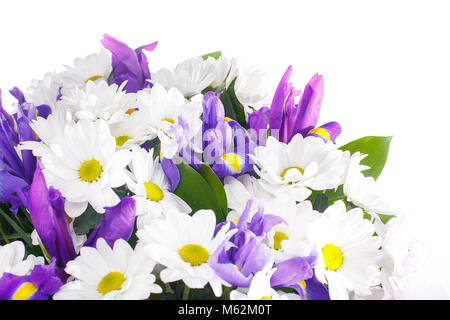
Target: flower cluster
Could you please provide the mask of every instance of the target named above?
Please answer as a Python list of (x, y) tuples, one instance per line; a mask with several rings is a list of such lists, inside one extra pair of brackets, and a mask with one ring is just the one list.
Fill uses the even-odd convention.
[(244, 66), (218, 52), (183, 61), (174, 68), (150, 72), (147, 60), (156, 47), (157, 42), (134, 49), (106, 34), (101, 51), (76, 60), (62, 71), (47, 74), (24, 91), (14, 87), (10, 92), (17, 100), (15, 112), (7, 112), (0, 103), (0, 241), (0, 299), (7, 299), (243, 299), (396, 299), (411, 265), (412, 247), (407, 237), (401, 235), (402, 216), (385, 201), (375, 182), (386, 161), (391, 137), (364, 137), (338, 147), (336, 140), (342, 130), (338, 122), (318, 123), (324, 89), (323, 77), (315, 74), (301, 92), (290, 81), (292, 66), (288, 67), (278, 84), (272, 89), (268, 75), (256, 68)]

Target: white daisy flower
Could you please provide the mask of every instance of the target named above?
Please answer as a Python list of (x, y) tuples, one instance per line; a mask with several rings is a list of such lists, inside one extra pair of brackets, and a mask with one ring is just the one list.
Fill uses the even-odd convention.
[(228, 87), (237, 75), (238, 69), (237, 65), (237, 61), (234, 57), (231, 60), (226, 57), (221, 55), (215, 62), (215, 78), (213, 82), (209, 86), (215, 89), (224, 88), (228, 88)]
[(166, 267), (160, 274), (161, 280), (166, 283), (181, 280), (190, 288), (198, 289), (203, 288), (209, 283), (215, 295), (218, 297), (222, 295), (222, 285), (230, 286), (218, 276), (208, 263), (210, 257), (222, 243), (230, 238), (235, 231), (228, 231), (229, 227), (229, 223), (225, 225), (214, 237), (214, 232), (216, 225), (215, 213), (211, 210), (199, 210), (191, 216), (187, 214), (174, 211), (169, 211), (164, 218), (154, 220), (142, 229), (137, 231), (137, 236), (145, 245), (146, 252), (152, 259)]
[(58, 75), (54, 72), (52, 73), (48, 73), (44, 75), (44, 79), (40, 80), (33, 80), (31, 84), (24, 93), (25, 99), (28, 102), (33, 103), (36, 105), (47, 105), (54, 111), (56, 108), (57, 99), (60, 93), (59, 91), (60, 87), (57, 80)]
[(133, 197), (136, 201), (137, 227), (140, 229), (152, 220), (161, 216), (170, 209), (174, 209), (184, 213), (190, 213), (191, 209), (187, 203), (176, 195), (170, 191), (170, 184), (168, 179), (165, 174), (159, 161), (159, 157), (153, 158), (154, 149), (150, 149), (148, 152), (144, 149), (134, 145), (132, 151), (132, 155), (129, 167), (131, 171), (127, 171), (127, 185), (129, 189), (134, 195)]
[(130, 300), (138, 300), (147, 299), (153, 293), (161, 293), (162, 289), (155, 283), (155, 277), (152, 273), (155, 263), (145, 255), (142, 249), (138, 244), (134, 250), (124, 239), (117, 239), (112, 249), (103, 238), (97, 239), (96, 248), (88, 247), (81, 248), (80, 255), (68, 263), (64, 271), (76, 279), (68, 282), (52, 297), (56, 300)]
[(88, 203), (99, 213), (105, 212), (104, 207), (113, 206), (119, 202), (119, 198), (112, 189), (121, 186), (126, 183), (125, 168), (131, 159), (131, 153), (127, 150), (116, 151), (116, 144), (115, 139), (110, 133), (107, 123), (102, 120), (94, 121), (81, 120), (75, 124), (66, 126), (64, 132), (64, 139), (48, 146), (52, 152), (43, 155), (41, 159), (42, 170), (48, 185), (53, 186), (60, 191), (66, 200), (65, 207), (67, 214), (72, 218), (81, 215), (86, 209)]
[(318, 211), (314, 210), (310, 201), (304, 201), (297, 204), (279, 204), (279, 216), (283, 218), (284, 222), (276, 225), (266, 234), (266, 243), (273, 251), (275, 262), (280, 262), (294, 257), (310, 255), (312, 249), (307, 240), (307, 233), (309, 225), (319, 217), (320, 215)]
[(187, 102), (183, 95), (175, 87), (168, 90), (156, 83), (151, 90), (143, 90), (138, 93), (137, 98), (139, 111), (144, 112), (146, 120), (154, 136), (158, 136), (161, 142), (161, 150), (165, 157), (169, 159), (173, 158), (178, 150), (178, 144), (175, 138), (170, 132), (175, 126), (182, 126), (184, 129), (184, 123), (180, 125), (180, 117), (188, 126), (188, 133), (187, 140), (193, 139), (197, 134), (201, 133), (202, 122), (200, 118), (202, 111), (202, 106), (201, 102)]
[(53, 110), (51, 114), (46, 118), (38, 117), (34, 120), (31, 121), (30, 126), (41, 141), (23, 141), (20, 146), (21, 149), (28, 149), (33, 151), (34, 156), (40, 157), (47, 153), (51, 153), (50, 146), (53, 144), (64, 144), (64, 133), (66, 126), (73, 125), (71, 113), (67, 111), (65, 107), (59, 106)]
[(325, 210), (318, 219), (311, 223), (308, 229), (308, 241), (316, 248), (318, 256), (315, 268), (315, 273), (320, 282), (327, 283), (331, 299), (349, 299), (349, 291), (361, 297), (372, 294), (371, 288), (380, 284), (381, 280), (380, 268), (382, 253), (380, 249), (382, 240), (379, 236), (374, 236), (375, 228), (368, 220), (363, 218), (363, 211), (358, 207), (347, 212), (345, 204), (341, 201), (337, 201)]
[(281, 291), (273, 289), (270, 284), (270, 280), (272, 276), (276, 269), (272, 269), (272, 264), (268, 264), (268, 265), (254, 275), (249, 288), (239, 288), (230, 292), (230, 300), (300, 300), (300, 296), (296, 294), (290, 293), (285, 293)]
[(344, 156), (344, 152), (340, 150), (330, 141), (326, 143), (320, 138), (310, 136), (310, 137), (303, 138), (301, 134), (296, 134), (288, 144), (279, 141), (272, 136), (268, 137), (266, 146), (259, 146), (255, 148), (255, 155), (249, 155), (257, 164), (253, 167), (258, 174), (263, 187), (275, 194), (277, 198), (284, 202), (290, 199), (292, 200), (301, 201), (307, 198), (312, 192), (308, 188), (315, 190), (322, 190), (335, 188), (339, 186), (346, 163)]
[(126, 93), (123, 89), (126, 84), (126, 81), (120, 85), (114, 84), (109, 85), (105, 80), (100, 80), (95, 82), (89, 81), (85, 87), (63, 88), (60, 104), (68, 108), (77, 119), (85, 119), (93, 121), (97, 119), (102, 119), (106, 121), (110, 124), (122, 121), (125, 115), (128, 110), (134, 110), (136, 103), (136, 97), (134, 93)]
[(258, 68), (254, 66), (248, 67), (239, 68), (234, 88), (235, 90), (236, 96), (243, 106), (247, 113), (250, 113), (263, 107), (270, 105), (274, 93), (267, 88), (271, 87), (271, 83), (269, 75)]
[(260, 205), (268, 209), (264, 211), (272, 211), (272, 206), (275, 210), (277, 206), (274, 201), (278, 203), (274, 195), (263, 188), (256, 178), (248, 174), (244, 174), (236, 178), (231, 176), (224, 177), (224, 189), (226, 193), (228, 208), (232, 210), (229, 213), (230, 221), (238, 218), (245, 208), (249, 199), (253, 199), (253, 206), (256, 207)]
[(128, 149), (135, 145), (140, 145), (149, 140), (154, 139), (154, 134), (152, 134), (147, 122), (145, 120), (145, 115), (142, 111), (136, 110), (138, 111), (130, 111), (126, 113), (122, 121), (110, 125), (111, 134), (116, 138), (116, 143), (117, 147), (121, 149), (126, 148)]
[(151, 83), (159, 83), (167, 89), (174, 87), (178, 89), (185, 97), (190, 97), (200, 93), (214, 81), (216, 76), (215, 71), (216, 60), (211, 57), (204, 59), (201, 57), (196, 57), (184, 61), (178, 64), (173, 71), (163, 68), (157, 72), (151, 74)]
[(40, 265), (44, 264), (44, 257), (36, 257), (33, 255), (28, 255), (24, 261), (25, 251), (24, 244), (20, 241), (15, 241), (0, 247), (0, 279), (5, 272), (20, 276), (28, 275), (33, 269), (35, 265)]
[(100, 52), (91, 54), (82, 59), (77, 57), (74, 61), (73, 67), (65, 65), (66, 70), (59, 73), (59, 77), (60, 85), (64, 88), (83, 87), (90, 81), (94, 82), (98, 80), (107, 80), (112, 71), (112, 59), (110, 54), (107, 50), (102, 48)]

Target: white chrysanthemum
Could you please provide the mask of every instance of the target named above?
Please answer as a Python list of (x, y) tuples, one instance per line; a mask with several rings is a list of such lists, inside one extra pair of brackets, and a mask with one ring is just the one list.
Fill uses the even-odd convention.
[(58, 77), (60, 82), (60, 86), (64, 88), (80, 87), (84, 87), (89, 81), (94, 82), (98, 80), (107, 80), (112, 71), (112, 61), (110, 53), (105, 49), (101, 49), (100, 52), (91, 54), (82, 59), (77, 57), (74, 61), (73, 67), (65, 65), (66, 70), (61, 72)]
[(33, 255), (28, 255), (24, 261), (25, 249), (24, 244), (20, 241), (15, 241), (0, 247), (0, 279), (5, 272), (13, 274), (19, 276), (23, 276), (29, 274), (33, 269), (35, 265), (39, 265), (44, 264), (44, 257), (36, 257)]
[(265, 212), (276, 210), (278, 202), (273, 194), (264, 189), (256, 178), (247, 174), (245, 174), (236, 178), (231, 176), (224, 177), (224, 187), (226, 194), (228, 208), (232, 210), (229, 213), (230, 221), (238, 218), (245, 208), (249, 199), (252, 199), (254, 202), (253, 206), (256, 207), (260, 205), (266, 208)]
[(315, 271), (317, 278), (322, 282), (328, 284), (329, 291), (331, 299), (349, 299), (349, 291), (362, 297), (372, 294), (371, 288), (381, 283), (381, 277), (380, 270), (382, 254), (380, 237), (374, 236), (375, 228), (368, 220), (363, 218), (363, 211), (358, 207), (347, 212), (345, 204), (341, 201), (337, 201), (325, 210), (318, 219), (311, 223), (308, 229), (308, 241), (316, 248), (318, 256)]
[(27, 102), (33, 103), (36, 105), (47, 105), (54, 111), (56, 108), (57, 99), (59, 94), (60, 85), (58, 84), (57, 77), (58, 77), (56, 73), (47, 73), (42, 80), (33, 80), (31, 84), (24, 93), (25, 98)]
[(168, 179), (165, 174), (159, 161), (159, 157), (153, 158), (153, 154), (154, 148), (148, 151), (135, 145), (132, 150), (132, 157), (129, 166), (131, 171), (127, 171), (128, 174), (127, 185), (129, 189), (134, 195), (133, 197), (136, 202), (137, 226), (139, 230), (153, 219), (161, 217), (161, 215), (171, 209), (186, 213), (191, 213), (191, 208), (184, 201), (176, 195), (170, 192), (170, 184)]
[(81, 120), (75, 124), (66, 126), (64, 132), (64, 139), (48, 146), (52, 151), (43, 155), (41, 161), (45, 178), (48, 185), (53, 186), (60, 191), (66, 200), (65, 207), (67, 214), (71, 217), (76, 217), (82, 214), (89, 203), (96, 211), (101, 213), (105, 212), (104, 207), (113, 206), (119, 202), (119, 198), (112, 189), (120, 186), (126, 183), (125, 168), (131, 159), (131, 153), (127, 150), (116, 151), (116, 144), (115, 139), (110, 133), (107, 123), (102, 120), (94, 121)]
[(284, 222), (276, 225), (266, 234), (266, 242), (269, 247), (273, 249), (275, 260), (277, 262), (283, 261), (294, 257), (310, 255), (312, 249), (307, 240), (307, 233), (309, 225), (320, 216), (319, 212), (314, 210), (310, 201), (304, 201), (297, 204), (279, 204), (280, 208), (277, 212)]
[(247, 67), (240, 68), (236, 80), (234, 88), (235, 88), (236, 97), (243, 105), (247, 113), (250, 113), (263, 107), (270, 105), (274, 93), (268, 89), (270, 86), (270, 78), (268, 74), (253, 66)]
[(261, 183), (268, 191), (273, 193), (282, 201), (286, 201), (290, 199), (301, 201), (307, 198), (312, 193), (308, 188), (316, 190), (322, 190), (335, 188), (339, 186), (347, 162), (343, 156), (343, 151), (339, 150), (330, 140), (326, 143), (321, 139), (313, 136), (303, 138), (301, 134), (296, 134), (288, 144), (283, 143), (272, 137), (267, 138), (266, 146), (259, 146), (255, 148), (255, 155), (248, 155), (257, 163), (254, 167), (260, 178)]
[(210, 85), (210, 87), (216, 89), (223, 88), (227, 88), (237, 75), (238, 70), (236, 58), (232, 58), (231, 60), (224, 56), (221, 56), (214, 62), (215, 66), (215, 77), (214, 81)]
[(22, 142), (20, 148), (32, 150), (35, 156), (40, 157), (47, 153), (51, 153), (50, 146), (53, 144), (64, 144), (64, 131), (67, 125), (73, 125), (71, 114), (64, 107), (60, 106), (53, 110), (51, 114), (46, 118), (38, 117), (34, 120), (31, 121), (30, 126), (41, 141), (26, 141)]
[(123, 120), (117, 123), (110, 124), (111, 133), (116, 139), (116, 144), (119, 149), (125, 148), (129, 149), (129, 148), (135, 145), (140, 145), (147, 141), (153, 139), (154, 135), (148, 125), (143, 112), (138, 110), (138, 111), (129, 112), (124, 116)]
[(109, 85), (106, 81), (100, 80), (95, 82), (89, 81), (84, 88), (62, 88), (62, 96), (59, 104), (67, 107), (77, 119), (84, 119), (91, 120), (102, 119), (106, 121), (110, 124), (120, 122), (125, 116), (128, 110), (134, 110), (136, 103), (136, 95), (133, 93), (126, 93), (123, 89), (126, 84), (125, 82), (120, 85), (114, 84)]
[(300, 300), (300, 296), (296, 294), (290, 293), (286, 293), (273, 289), (270, 284), (270, 280), (272, 276), (276, 269), (271, 269), (272, 265), (273, 264), (269, 264), (260, 271), (257, 272), (254, 276), (249, 287), (250, 288), (239, 288), (230, 292), (230, 300)]
[(201, 57), (196, 57), (184, 61), (178, 64), (173, 71), (163, 68), (157, 72), (151, 74), (151, 83), (159, 83), (167, 89), (174, 87), (178, 89), (186, 98), (200, 93), (214, 81), (216, 76), (215, 69), (216, 60), (211, 57), (204, 59)]
[(52, 297), (56, 300), (138, 300), (147, 299), (153, 293), (162, 293), (161, 288), (155, 284), (155, 277), (152, 273), (155, 263), (144, 253), (139, 245), (133, 250), (129, 244), (123, 239), (117, 239), (112, 249), (103, 238), (97, 239), (96, 248), (88, 247), (81, 248), (80, 255), (68, 263), (64, 271), (76, 279), (68, 282)]
[[(183, 95), (175, 87), (168, 90), (156, 83), (151, 90), (143, 90), (138, 93), (137, 98), (139, 111), (144, 112), (146, 120), (153, 134), (159, 137), (161, 144), (161, 150), (164, 156), (170, 159), (174, 157), (178, 150), (178, 145), (176, 140), (169, 131), (175, 126), (182, 126), (184, 129), (185, 123), (189, 126), (187, 139), (191, 139), (201, 132), (202, 122), (200, 118), (202, 111), (202, 106), (200, 102), (187, 102)], [(183, 123), (180, 123), (181, 116)]]
[(138, 239), (145, 244), (146, 252), (152, 259), (166, 267), (160, 274), (161, 280), (166, 283), (181, 280), (190, 288), (203, 288), (209, 283), (213, 291), (216, 296), (221, 296), (222, 292), (222, 285), (229, 285), (217, 275), (208, 263), (210, 257), (222, 243), (231, 237), (234, 231), (228, 231), (229, 224), (224, 225), (218, 233), (214, 237), (214, 232), (216, 225), (215, 213), (211, 210), (199, 210), (191, 216), (187, 214), (174, 211), (169, 211), (164, 218), (156, 219), (137, 232)]

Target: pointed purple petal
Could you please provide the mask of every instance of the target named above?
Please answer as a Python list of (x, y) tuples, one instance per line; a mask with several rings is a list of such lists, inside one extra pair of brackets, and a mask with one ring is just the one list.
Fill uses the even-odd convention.
[(165, 174), (169, 180), (171, 187), (171, 192), (174, 192), (178, 185), (180, 180), (180, 174), (178, 168), (175, 163), (172, 159), (162, 158), (161, 163), (163, 170)]
[(97, 239), (102, 238), (113, 248), (114, 242), (119, 238), (128, 241), (134, 229), (136, 214), (136, 204), (133, 198), (126, 197), (121, 200), (120, 203), (113, 207), (109, 207), (105, 208), (106, 212), (105, 217), (101, 219), (99, 224), (86, 241), (84, 246), (96, 247)]

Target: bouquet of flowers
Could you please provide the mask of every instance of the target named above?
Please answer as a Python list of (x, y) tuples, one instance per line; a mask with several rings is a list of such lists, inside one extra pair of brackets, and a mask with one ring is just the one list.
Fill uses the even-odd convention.
[(147, 59), (156, 47), (157, 42), (134, 49), (108, 35), (104, 35), (101, 51), (76, 60), (62, 71), (46, 74), (43, 80), (35, 80), (25, 92), (15, 87), (10, 92), (18, 101), (9, 112), (0, 105), (0, 299), (145, 299), (156, 300), (193, 299), (270, 300), (283, 299), (396, 299), (412, 265), (412, 244), (400, 228), (403, 217), (385, 201), (375, 181), (385, 165), (391, 137), (367, 136), (339, 146), (335, 143), (342, 129), (338, 122), (318, 123), (324, 89), (323, 78), (316, 73), (301, 92), (290, 81), (292, 66), (288, 67), (277, 86), (267, 89), (268, 75), (258, 69), (241, 65), (219, 51), (183, 61), (174, 68), (150, 72)]

